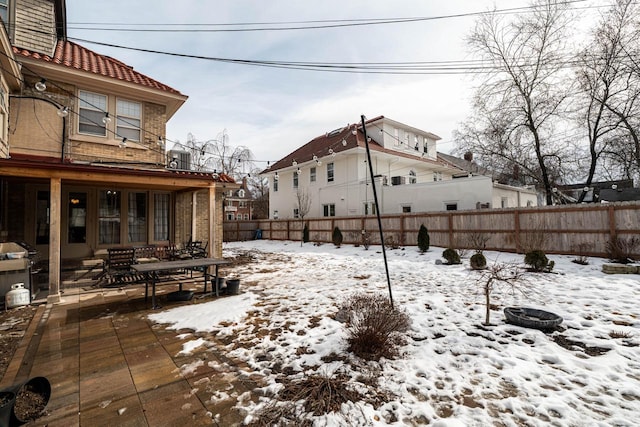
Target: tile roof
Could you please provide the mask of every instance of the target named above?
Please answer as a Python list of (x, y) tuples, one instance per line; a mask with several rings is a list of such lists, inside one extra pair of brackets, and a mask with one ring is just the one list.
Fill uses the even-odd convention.
[[(294, 160), (299, 164), (313, 160), (314, 155), (321, 159), (331, 154), (330, 150), (336, 154), (359, 147), (365, 149), (364, 135), (361, 124), (348, 124), (345, 128), (338, 129), (321, 136), (315, 138), (309, 142), (273, 164), (270, 168), (263, 171), (262, 173), (266, 173), (291, 167)], [(439, 160), (437, 161), (423, 158), (393, 150), (387, 149), (382, 146), (372, 138), (369, 147), (371, 151), (381, 152), (422, 162), (440, 166), (450, 166), (449, 164)], [(385, 118), (383, 115), (366, 121), (367, 125)]]
[(99, 54), (80, 45), (67, 40), (58, 40), (52, 57), (48, 55), (13, 46), (13, 51), (17, 58), (24, 57), (41, 60), (46, 62), (119, 80), (174, 94), (181, 95), (179, 91), (157, 81), (143, 74), (136, 71), (131, 67), (122, 62), (111, 57)]

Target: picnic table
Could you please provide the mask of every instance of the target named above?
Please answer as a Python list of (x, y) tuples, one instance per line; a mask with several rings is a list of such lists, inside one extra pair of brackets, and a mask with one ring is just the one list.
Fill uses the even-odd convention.
[(204, 286), (203, 293), (207, 294), (207, 282), (211, 276), (208, 272), (208, 267), (215, 266), (214, 273), (215, 280), (212, 285), (212, 288), (215, 288), (215, 293), (218, 297), (218, 291), (217, 282), (219, 266), (229, 264), (229, 260), (217, 258), (195, 258), (191, 259), (184, 259), (172, 261), (164, 261), (130, 265), (133, 270), (145, 276), (145, 303), (147, 299), (149, 283), (151, 283), (152, 289), (152, 309), (160, 308), (156, 303), (156, 297), (155, 292), (160, 273), (172, 271), (199, 268), (203, 268), (204, 280)]

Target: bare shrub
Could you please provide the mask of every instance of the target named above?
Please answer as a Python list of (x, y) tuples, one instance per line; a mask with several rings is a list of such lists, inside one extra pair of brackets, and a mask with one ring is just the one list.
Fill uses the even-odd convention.
[(399, 241), (397, 240), (396, 239), (394, 235), (387, 235), (389, 236), (385, 236), (385, 247), (390, 250), (399, 249), (400, 245)]
[(572, 246), (571, 250), (577, 255), (571, 262), (581, 265), (587, 265), (589, 264), (587, 255), (586, 255), (591, 245), (586, 243), (582, 243), (577, 245)]
[(633, 256), (637, 251), (637, 249), (640, 244), (640, 239), (636, 237), (633, 237), (625, 239), (615, 236), (613, 236), (607, 243), (605, 247), (608, 258), (613, 262), (625, 264), (633, 262)]
[(366, 251), (367, 250), (368, 250), (370, 246), (370, 235), (368, 231), (364, 230), (362, 230), (361, 235), (362, 243)]
[(346, 298), (340, 309), (348, 314), (346, 323), (348, 350), (360, 357), (369, 360), (377, 360), (382, 357), (391, 358), (398, 356), (398, 347), (405, 342), (403, 334), (409, 329), (411, 322), (410, 318), (405, 312), (393, 307), (387, 297), (382, 295), (359, 293)]
[(474, 232), (468, 235), (468, 246), (474, 250), (478, 253), (482, 253), (486, 248), (487, 244), (492, 237), (488, 234), (480, 232)]
[(538, 222), (531, 230), (525, 231), (520, 231), (520, 247), (522, 252), (526, 254), (535, 250), (544, 250), (549, 237), (548, 232), (542, 222)]

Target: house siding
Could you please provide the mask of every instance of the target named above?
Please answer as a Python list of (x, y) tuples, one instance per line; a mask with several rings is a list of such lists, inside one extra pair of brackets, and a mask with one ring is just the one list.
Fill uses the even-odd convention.
[(15, 0), (15, 25), (13, 31), (13, 41), (14, 45), (34, 51), (50, 55), (54, 52), (56, 37), (54, 2), (49, 0)]

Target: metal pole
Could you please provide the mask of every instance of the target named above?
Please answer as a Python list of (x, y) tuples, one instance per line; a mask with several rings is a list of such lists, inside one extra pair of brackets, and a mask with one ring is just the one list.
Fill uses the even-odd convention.
[(385, 268), (385, 270), (388, 287), (390, 302), (392, 309), (394, 308), (391, 284), (390, 279), (388, 265), (385, 248), (382, 224), (381, 220), (380, 209), (378, 202), (377, 193), (373, 172), (373, 169), (368, 139), (365, 124), (365, 116), (361, 114), (361, 119), (363, 132), (365, 141), (365, 145), (370, 176), (372, 181), (372, 186), (374, 202), (376, 207), (376, 213), (381, 242)]

